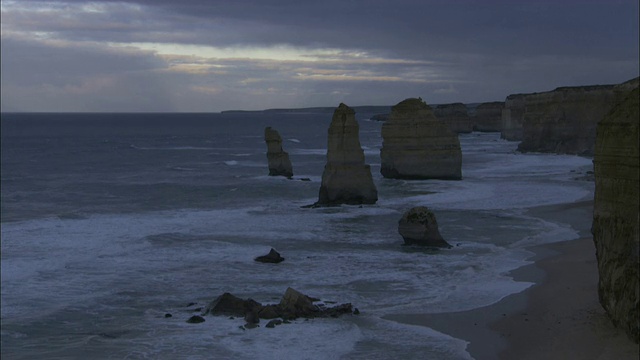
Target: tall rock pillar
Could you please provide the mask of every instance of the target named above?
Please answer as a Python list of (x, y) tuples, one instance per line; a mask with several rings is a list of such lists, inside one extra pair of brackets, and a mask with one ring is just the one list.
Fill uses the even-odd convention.
[(290, 178), (293, 176), (292, 165), (287, 152), (284, 151), (282, 147), (282, 139), (277, 131), (268, 126), (265, 130), (265, 141), (267, 145), (267, 155), (269, 171), (269, 176), (283, 176)]
[(369, 165), (365, 165), (365, 158), (359, 139), (359, 126), (355, 118), (355, 111), (346, 105), (341, 103), (334, 113), (328, 132), (327, 162), (324, 169), (317, 205), (358, 204), (374, 204), (377, 200), (377, 190), (373, 181)]

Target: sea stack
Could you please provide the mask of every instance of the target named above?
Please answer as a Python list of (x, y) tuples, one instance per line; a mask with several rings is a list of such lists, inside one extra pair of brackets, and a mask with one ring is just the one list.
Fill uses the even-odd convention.
[(613, 108), (603, 120), (598, 123), (597, 130), (594, 161), (595, 185), (594, 213), (592, 230), (598, 264), (599, 275), (598, 292), (600, 302), (615, 325), (625, 330), (631, 339), (637, 343), (640, 341), (639, 320), (640, 313), (639, 296), (639, 268), (640, 264), (639, 215), (640, 179), (639, 158), (639, 136), (640, 116), (639, 91), (637, 87), (620, 103)]
[(444, 240), (439, 232), (438, 225), (434, 214), (426, 207), (421, 206), (412, 208), (404, 213), (399, 222), (398, 230), (407, 245), (420, 245), (434, 247), (451, 248), (451, 245)]
[(502, 128), (502, 113), (505, 106), (505, 102), (489, 102), (487, 103), (483, 103), (478, 106), (475, 111), (473, 130), (483, 132), (501, 132)]
[(322, 206), (345, 204), (355, 205), (360, 204), (374, 204), (377, 200), (377, 190), (373, 181), (369, 165), (365, 165), (365, 158), (359, 139), (359, 126), (355, 118), (355, 111), (342, 102), (335, 111), (328, 132), (327, 162), (324, 169), (317, 205)]
[(381, 174), (386, 178), (409, 179), (436, 179), (457, 180), (461, 179), (461, 167), (462, 159), (460, 143), (457, 135), (448, 128), (446, 124), (436, 118), (431, 109), (421, 98), (411, 98), (403, 101), (394, 106), (388, 120), (382, 125)]
[(267, 156), (270, 176), (283, 176), (290, 178), (293, 176), (292, 165), (287, 152), (284, 151), (282, 147), (282, 139), (277, 131), (269, 127), (265, 127), (265, 139), (267, 146)]
[(433, 110), (435, 117), (444, 122), (449, 128), (449, 129), (455, 133), (471, 133), (473, 129), (472, 123), (466, 106), (462, 103), (454, 103), (450, 104), (445, 104), (437, 105)]

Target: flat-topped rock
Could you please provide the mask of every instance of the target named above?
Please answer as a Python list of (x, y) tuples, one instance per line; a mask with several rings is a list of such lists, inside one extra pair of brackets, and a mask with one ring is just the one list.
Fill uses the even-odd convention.
[(444, 122), (449, 128), (449, 129), (455, 133), (468, 133), (472, 132), (473, 128), (471, 119), (468, 113), (467, 107), (462, 103), (453, 103), (451, 104), (441, 104), (436, 106), (433, 110), (434, 115), (440, 120)]
[(387, 178), (410, 179), (438, 179), (459, 180), (462, 176), (461, 172), (462, 156), (460, 144), (457, 134), (451, 131), (444, 122), (437, 119), (428, 105), (419, 98), (411, 98), (403, 101), (394, 106), (388, 120), (382, 125), (381, 174)]
[(507, 97), (502, 115), (502, 128), (501, 137), (508, 140), (521, 140), (518, 150), (522, 152), (540, 152), (564, 154), (593, 155), (594, 151), (597, 123), (602, 120), (615, 104), (621, 101), (632, 90), (638, 86), (638, 77), (621, 84), (613, 85), (601, 85), (566, 87), (561, 87), (551, 91), (536, 93), (511, 95)]
[(278, 132), (270, 127), (265, 127), (265, 141), (267, 145), (267, 156), (270, 176), (284, 176), (290, 179), (293, 175), (292, 165), (287, 152), (284, 151), (282, 147), (282, 139)]
[(475, 115), (473, 118), (473, 130), (483, 132), (500, 132), (502, 128), (502, 113), (505, 106), (505, 102), (489, 102), (478, 105), (475, 111)]
[(378, 200), (377, 190), (373, 181), (369, 165), (365, 165), (365, 158), (359, 139), (359, 126), (355, 118), (354, 110), (341, 103), (334, 113), (328, 132), (327, 162), (324, 169), (317, 205), (322, 206), (345, 204), (373, 204)]

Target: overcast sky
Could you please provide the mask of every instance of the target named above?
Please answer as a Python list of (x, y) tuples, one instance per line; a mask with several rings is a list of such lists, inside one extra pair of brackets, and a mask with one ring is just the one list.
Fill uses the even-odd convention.
[(559, 86), (620, 83), (639, 75), (638, 0), (574, 1), (570, 0), (512, 1), (488, 0), (317, 0), (199, 0), (61, 1), (1, 0), (1, 111), (119, 111), (206, 112), (233, 109), (259, 109), (284, 107), (337, 106), (341, 101), (349, 105), (393, 105), (408, 97), (422, 97), (427, 103), (476, 102), (503, 100), (509, 94), (551, 90)]

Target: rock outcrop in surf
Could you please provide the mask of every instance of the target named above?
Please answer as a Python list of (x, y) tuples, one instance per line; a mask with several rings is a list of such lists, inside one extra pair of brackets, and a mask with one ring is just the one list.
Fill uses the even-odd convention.
[(629, 337), (637, 343), (640, 342), (639, 315), (640, 317), (639, 272), (640, 260), (639, 219), (640, 175), (639, 136), (640, 118), (639, 91), (637, 87), (620, 103), (613, 108), (603, 120), (598, 123), (594, 159), (595, 187), (594, 210), (592, 231), (597, 255), (599, 275), (598, 292), (600, 302), (615, 325), (625, 330)]
[(383, 123), (382, 130), (383, 145), (380, 153), (381, 157), (381, 174), (387, 178), (410, 179), (438, 179), (459, 180), (462, 176), (461, 171), (462, 157), (460, 144), (457, 134), (451, 131), (444, 122), (437, 119), (428, 105), (420, 98), (411, 98), (403, 101), (394, 106), (387, 122)]
[(359, 138), (359, 126), (355, 118), (355, 111), (342, 102), (335, 111), (328, 132), (327, 162), (324, 169), (318, 201), (314, 206), (326, 206), (342, 204), (373, 204), (378, 200), (377, 190), (372, 177), (369, 165), (365, 164), (365, 159)]
[(290, 179), (293, 175), (292, 165), (288, 153), (283, 150), (282, 145), (282, 139), (277, 131), (269, 127), (265, 127), (265, 141), (267, 145), (267, 155), (269, 171), (269, 176), (284, 176)]
[[(246, 321), (244, 328), (252, 328), (257, 327), (261, 319), (271, 320), (266, 327), (270, 328), (302, 317), (306, 319), (324, 317), (336, 317), (346, 314), (355, 314), (359, 313), (358, 309), (354, 310), (351, 303), (345, 303), (330, 307), (321, 302), (316, 304), (320, 299), (310, 297), (294, 289), (289, 287), (285, 292), (278, 304), (272, 304), (264, 305), (252, 299), (242, 299), (230, 293), (225, 293), (219, 296), (208, 304), (199, 317), (204, 321), (203, 315), (241, 317)], [(279, 318), (283, 320), (273, 320)]]
[(420, 206), (412, 208), (404, 213), (399, 222), (398, 230), (407, 245), (421, 245), (425, 246), (451, 248), (451, 245), (446, 242), (440, 234), (435, 216), (432, 211), (425, 207)]

